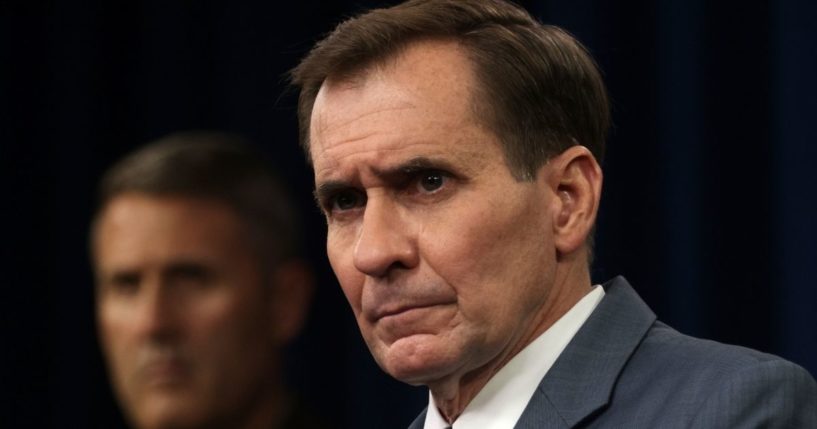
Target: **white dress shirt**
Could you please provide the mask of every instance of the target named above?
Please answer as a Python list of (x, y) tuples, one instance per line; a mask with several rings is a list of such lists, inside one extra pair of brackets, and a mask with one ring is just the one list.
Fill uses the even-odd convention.
[(462, 414), (450, 426), (444, 419), (435, 405), (433, 394), (429, 394), (429, 404), (423, 429), (444, 429), (450, 427), (454, 429), (512, 429), (517, 422), (541, 381), (567, 345), (594, 310), (604, 296), (603, 288), (597, 285), (548, 329), (515, 356), (495, 374), (466, 407)]

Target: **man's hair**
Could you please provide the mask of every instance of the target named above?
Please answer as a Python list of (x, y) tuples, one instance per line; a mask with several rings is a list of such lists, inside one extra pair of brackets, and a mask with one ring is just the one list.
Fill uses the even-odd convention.
[(500, 0), (412, 0), (390, 8), (373, 10), (342, 23), (313, 49), (291, 73), (292, 82), (301, 89), (298, 112), (302, 146), (309, 157), (309, 130), (313, 106), (319, 90), (326, 79), (350, 79), (399, 54), (409, 44), (423, 40), (452, 40), (464, 47), (474, 67), (478, 83), (473, 101), (475, 117), (485, 119), (485, 124), (499, 137), (510, 171), (520, 180), (531, 180), (540, 166), (551, 157), (574, 145), (585, 145), (601, 163), (610, 120), (608, 97), (598, 68), (584, 47), (568, 33), (558, 27), (541, 24), (520, 7)]
[(263, 264), (268, 264), (298, 255), (300, 250), (298, 221), (295, 208), (272, 169), (261, 155), (238, 136), (224, 133), (204, 131), (189, 131), (170, 135), (147, 145), (114, 164), (102, 177), (98, 191), (98, 203), (94, 221), (95, 225), (110, 201), (125, 193), (143, 193), (148, 195), (202, 199), (220, 203), (234, 211)]

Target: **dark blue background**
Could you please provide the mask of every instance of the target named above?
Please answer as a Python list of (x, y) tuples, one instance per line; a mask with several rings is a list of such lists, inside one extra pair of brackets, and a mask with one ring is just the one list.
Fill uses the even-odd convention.
[[(0, 0), (0, 149), (3, 207), (0, 302), (3, 346), (0, 373), (1, 427), (117, 427), (121, 421), (109, 392), (94, 332), (92, 287), (86, 239), (95, 183), (109, 163), (146, 141), (183, 128), (213, 128), (241, 133), (256, 141), (277, 162), (307, 216), (309, 252), (322, 281), (305, 337), (295, 346), (290, 373), (292, 385), (341, 428), (405, 427), (426, 401), (425, 389), (406, 387), (382, 374), (370, 358), (323, 254), (323, 220), (311, 201), (311, 174), (296, 145), (295, 93), (287, 90), (285, 72), (337, 21), (378, 1), (239, 2), (181, 1), (110, 2)], [(817, 78), (817, 3), (804, 0), (709, 2), (702, 0), (553, 0), (522, 3), (542, 20), (566, 27), (588, 46), (603, 68), (612, 97), (614, 125), (604, 166), (606, 179), (597, 240), (596, 282), (624, 273), (661, 318), (684, 332), (777, 353), (817, 372)]]

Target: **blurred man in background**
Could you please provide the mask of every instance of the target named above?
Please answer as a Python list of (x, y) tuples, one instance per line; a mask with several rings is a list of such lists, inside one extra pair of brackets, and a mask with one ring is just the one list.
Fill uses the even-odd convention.
[(282, 372), (282, 350), (301, 329), (312, 293), (312, 274), (299, 258), (299, 237), (295, 209), (263, 158), (234, 136), (205, 132), (191, 132), (168, 136), (130, 155), (112, 167), (101, 180), (99, 206), (92, 225), (92, 252), (97, 282), (96, 300), (99, 336), (116, 395), (130, 422), (137, 428), (314, 428), (316, 424), (284, 387)]

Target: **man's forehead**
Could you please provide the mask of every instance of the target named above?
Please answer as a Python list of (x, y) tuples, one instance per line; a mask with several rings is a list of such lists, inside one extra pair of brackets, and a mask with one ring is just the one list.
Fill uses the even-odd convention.
[[(376, 88), (346, 87), (328, 88), (323, 86), (316, 100), (316, 107), (313, 112), (310, 130), (310, 134), (312, 142), (311, 150), (321, 152), (342, 142), (347, 142), (365, 138), (375, 128), (382, 122), (388, 122), (396, 115), (419, 107), (406, 97), (396, 91), (399, 88)], [(366, 103), (360, 103), (361, 97), (366, 95), (362, 91), (371, 91), (379, 94), (376, 100), (370, 100)], [(377, 84), (368, 84), (372, 86)]]
[(375, 115), (407, 109), (431, 110), (443, 106), (445, 110), (470, 106), (475, 81), (471, 64), (463, 49), (455, 42), (430, 40), (414, 42), (386, 60), (375, 63), (350, 75), (331, 76), (323, 82), (314, 102), (310, 120), (310, 140), (320, 140), (321, 135), (362, 118), (376, 120)]
[(133, 253), (137, 250), (160, 250), (172, 244), (174, 249), (189, 248), (193, 251), (205, 240), (217, 240), (224, 241), (228, 238), (240, 237), (241, 225), (237, 215), (226, 203), (212, 199), (195, 197), (168, 195), (156, 195), (138, 192), (128, 192), (113, 198), (106, 206), (96, 225), (94, 241), (95, 247), (101, 246), (126, 254)]
[(360, 72), (353, 78), (328, 79), (322, 86), (315, 100), (310, 125), (310, 149), (317, 182), (340, 176), (358, 176), (392, 170), (414, 159), (438, 160), (450, 164), (474, 164), (465, 160), (475, 158), (479, 149), (468, 142), (485, 138), (484, 132), (473, 112), (471, 97), (474, 78), (470, 64), (461, 47), (452, 42), (426, 41), (411, 44), (392, 59)]

